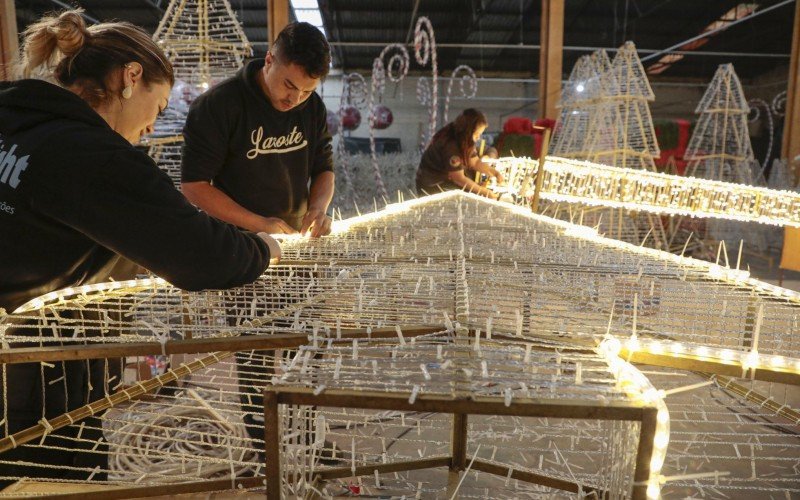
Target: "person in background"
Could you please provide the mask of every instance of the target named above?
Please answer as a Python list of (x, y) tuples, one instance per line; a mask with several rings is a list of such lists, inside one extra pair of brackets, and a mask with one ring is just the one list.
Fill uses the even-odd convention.
[[(481, 163), (485, 163), (491, 166), (491, 162), (485, 160), (494, 160), (500, 157), (496, 148), (490, 146), (485, 148), (482, 153), (479, 151)], [(465, 175), (469, 178), (474, 180), (477, 183), (484, 186), (488, 183), (488, 177), (490, 176), (483, 177), (483, 182), (481, 182), (481, 177), (480, 172), (470, 167), (465, 170)]]
[[(0, 83), (0, 277), (0, 307), (11, 312), (34, 297), (63, 288), (107, 281), (111, 269), (123, 256), (183, 289), (231, 288), (257, 280), (272, 259), (280, 258), (280, 247), (270, 235), (249, 233), (200, 212), (186, 200), (148, 156), (132, 145), (152, 131), (157, 115), (167, 107), (174, 76), (170, 62), (146, 32), (128, 23), (100, 23), (87, 28), (78, 9), (36, 21), (24, 33), (20, 66), (21, 80)], [(9, 435), (108, 395), (111, 363), (101, 360), (59, 362), (47, 367), (38, 363), (4, 365), (2, 434)], [(90, 419), (81, 440), (75, 439), (75, 425), (49, 434), (50, 448), (20, 446), (0, 456), (0, 485), (17, 476), (104, 480), (107, 472), (107, 446), (101, 442), (100, 422)], [(5, 335), (41, 335), (38, 329), (25, 329), (23, 324)], [(51, 80), (30, 79), (33, 74)], [(101, 444), (92, 449), (92, 439)]]
[(433, 194), (441, 190), (460, 189), (491, 198), (497, 198), (493, 192), (477, 183), (466, 174), (464, 170), (471, 169), (497, 178), (499, 183), (503, 182), (502, 176), (491, 166), (480, 161), (475, 145), (488, 124), (484, 114), (473, 108), (465, 109), (454, 121), (437, 131), (422, 156), (416, 178), (417, 191), (422, 194)]
[(326, 121), (327, 110), (315, 90), (330, 69), (330, 48), (323, 34), (310, 23), (290, 23), (282, 30), (264, 60), (251, 61), (234, 77), (222, 82), (195, 100), (190, 109), (184, 130), (185, 141), (182, 159), (182, 190), (190, 201), (211, 215), (246, 229), (271, 233), (309, 233), (313, 238), (330, 233), (331, 220), (326, 214), (334, 192), (334, 179), (331, 140)]

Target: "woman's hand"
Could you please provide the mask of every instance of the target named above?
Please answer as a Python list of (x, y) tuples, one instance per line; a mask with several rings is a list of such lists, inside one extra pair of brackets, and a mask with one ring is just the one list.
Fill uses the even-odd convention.
[(491, 175), (496, 178), (497, 184), (500, 185), (505, 185), (506, 183), (504, 178), (501, 173), (496, 170), (495, 168), (491, 168)]

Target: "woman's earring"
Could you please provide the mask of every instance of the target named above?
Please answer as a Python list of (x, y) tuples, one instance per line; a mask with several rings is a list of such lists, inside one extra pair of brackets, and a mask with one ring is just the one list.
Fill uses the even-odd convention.
[(133, 87), (132, 85), (124, 88), (122, 92), (122, 97), (127, 100), (131, 98), (132, 96)]

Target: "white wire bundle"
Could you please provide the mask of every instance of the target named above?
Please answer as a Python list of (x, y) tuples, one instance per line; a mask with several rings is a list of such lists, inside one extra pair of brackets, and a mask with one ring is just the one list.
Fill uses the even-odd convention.
[(242, 423), (229, 421), (195, 393), (193, 398), (178, 398), (167, 408), (151, 413), (135, 404), (129, 410), (114, 418), (114, 430), (106, 433), (110, 447), (110, 468), (112, 480), (141, 482), (151, 476), (164, 480), (170, 477), (181, 477), (189, 471), (198, 478), (235, 477), (254, 470), (257, 454), (251, 445)]

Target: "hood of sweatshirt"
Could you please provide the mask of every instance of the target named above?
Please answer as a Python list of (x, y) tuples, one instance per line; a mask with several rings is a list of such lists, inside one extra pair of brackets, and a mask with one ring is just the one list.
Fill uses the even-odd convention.
[(38, 126), (55, 119), (66, 118), (83, 122), (89, 125), (110, 128), (103, 118), (88, 105), (81, 97), (62, 87), (40, 80), (27, 79), (11, 82), (0, 82), (0, 135), (13, 135)]

